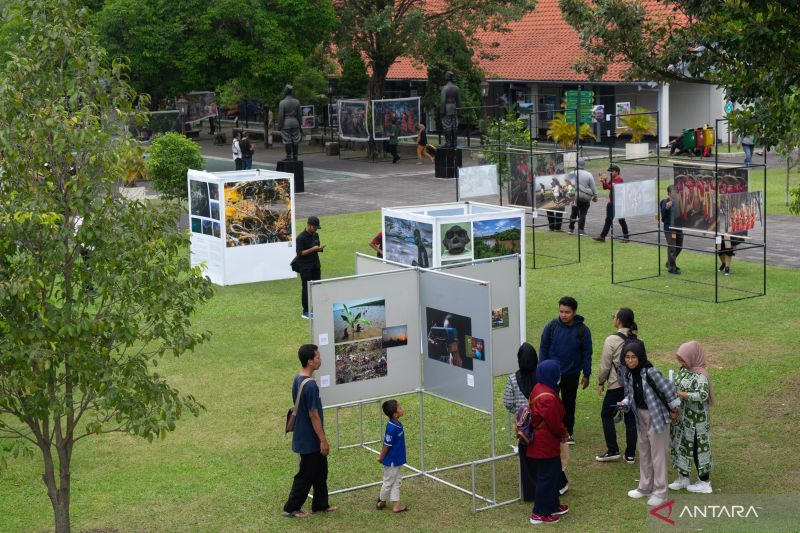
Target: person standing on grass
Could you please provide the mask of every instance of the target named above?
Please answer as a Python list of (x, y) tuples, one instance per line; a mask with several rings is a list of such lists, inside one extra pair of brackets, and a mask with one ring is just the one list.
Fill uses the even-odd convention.
[(378, 258), (383, 258), (382, 243), (382, 230), (371, 240), (369, 244), (371, 248), (375, 251)]
[(647, 502), (648, 506), (658, 506), (667, 502), (667, 454), (670, 441), (670, 433), (667, 426), (676, 419), (681, 402), (674, 384), (666, 379), (648, 360), (644, 344), (637, 339), (627, 341), (623, 347), (623, 361), (629, 371), (623, 374), (624, 390), (625, 396), (618, 408), (625, 412), (633, 411), (637, 422), (639, 448), (640, 452), (640, 474), (638, 487), (628, 492), (629, 497), (635, 499), (649, 497)]
[(417, 164), (423, 164), (423, 155), (428, 157), (434, 163), (434, 158), (426, 150), (428, 142), (426, 130), (424, 124), (420, 123), (417, 126), (418, 133), (416, 138), (417, 144)]
[(309, 514), (301, 509), (308, 496), (309, 491), (313, 486), (312, 513), (325, 512), (334, 512), (337, 508), (329, 505), (327, 481), (329, 445), (325, 435), (323, 409), (317, 384), (312, 375), (321, 365), (321, 356), (317, 346), (313, 344), (305, 344), (298, 349), (298, 356), (303, 369), (295, 376), (292, 389), (292, 398), (295, 403), (300, 396), (292, 439), (292, 450), (300, 456), (299, 471), (294, 477), (289, 496), (283, 508), (284, 517), (305, 518)]
[[(597, 461), (602, 462), (615, 461), (620, 459), (620, 455), (615, 428), (614, 418), (617, 412), (617, 404), (623, 400), (625, 393), (619, 373), (628, 371), (621, 362), (622, 349), (624, 344), (627, 340), (637, 338), (637, 327), (632, 309), (627, 308), (620, 308), (612, 317), (616, 333), (607, 337), (604, 343), (598, 375), (598, 395), (603, 396), (604, 388), (607, 387), (601, 409), (601, 418), (603, 431), (606, 443), (606, 452), (595, 457)], [(625, 461), (629, 464), (634, 464), (637, 439), (636, 421), (633, 412), (624, 413), (624, 422), (626, 430), (626, 446), (624, 455)]]
[[(696, 341), (689, 341), (678, 348), (676, 356), (681, 368), (676, 377), (677, 394), (682, 399), (677, 422), (671, 425), (671, 454), (673, 467), (679, 471), (679, 477), (668, 487), (673, 490), (687, 489), (691, 493), (712, 493), (710, 475), (713, 465), (711, 450), (711, 440), (709, 408), (713, 403), (713, 397), (710, 377), (706, 367), (705, 355), (702, 346)], [(693, 461), (698, 473), (698, 481), (691, 485), (689, 477)]]
[(395, 400), (389, 400), (382, 403), (382, 410), (389, 419), (387, 424), (382, 448), (377, 461), (384, 466), (383, 482), (376, 505), (377, 510), (385, 509), (387, 501), (392, 501), (392, 512), (397, 513), (408, 511), (410, 507), (400, 502), (400, 489), (402, 482), (402, 467), (406, 462), (406, 452), (404, 428), (399, 419), (403, 416), (404, 411), (400, 403)]
[(564, 424), (564, 406), (558, 395), (559, 383), (561, 372), (558, 361), (548, 360), (539, 363), (536, 372), (537, 382), (532, 391), (530, 401), (531, 423), (534, 428), (534, 437), (532, 445), (527, 448), (526, 455), (535, 462), (536, 478), (536, 485), (533, 509), (529, 521), (534, 525), (559, 522), (561, 516), (569, 512), (569, 507), (560, 503), (560, 488), (567, 458), (562, 458), (562, 443), (566, 443), (569, 433)]
[[(540, 360), (556, 359), (559, 363), (561, 371), (561, 398), (564, 404), (565, 412), (564, 423), (569, 432), (568, 441), (570, 445), (575, 444), (574, 436), (575, 410), (578, 386), (584, 389), (588, 388), (592, 359), (592, 343), (591, 332), (584, 322), (584, 317), (576, 313), (578, 304), (574, 298), (566, 296), (559, 300), (559, 316), (549, 321), (542, 332), (539, 352)], [(579, 378), (582, 371), (583, 379)]]
[[(610, 190), (609, 199), (606, 208), (606, 215), (603, 228), (600, 234), (592, 239), (603, 243), (612, 227), (615, 214), (614, 195), (614, 185), (623, 183), (619, 166), (613, 164), (608, 167), (608, 172), (610, 172), (610, 179), (605, 172), (600, 174), (601, 183), (604, 190)], [(623, 238), (620, 242), (627, 242), (629, 238), (629, 233), (627, 224), (624, 218), (619, 218), (618, 222), (623, 232)]]
[(324, 252), (325, 245), (321, 245), (317, 230), (321, 228), (319, 218), (315, 216), (310, 216), (305, 229), (296, 239), (296, 247), (298, 270), (301, 278), (302, 290), (301, 288), (302, 318), (309, 319), (308, 300), (308, 282), (321, 279), (321, 265), (318, 254)]

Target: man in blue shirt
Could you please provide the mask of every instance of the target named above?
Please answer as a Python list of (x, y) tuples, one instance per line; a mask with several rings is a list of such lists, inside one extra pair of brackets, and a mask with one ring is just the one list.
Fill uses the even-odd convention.
[(299, 392), (300, 397), (292, 440), (292, 450), (300, 455), (299, 471), (295, 476), (288, 499), (283, 508), (283, 514), (288, 517), (307, 517), (308, 513), (301, 509), (313, 485), (312, 512), (331, 512), (337, 509), (329, 505), (327, 483), (329, 446), (324, 430), (323, 409), (317, 385), (311, 376), (321, 365), (321, 357), (317, 346), (313, 344), (305, 344), (299, 348), (298, 355), (302, 368), (299, 374), (295, 376), (292, 391), (292, 398), (296, 403)]
[(583, 377), (580, 381), (581, 388), (586, 389), (589, 384), (589, 378), (591, 373), (592, 351), (591, 332), (584, 322), (584, 317), (576, 313), (578, 304), (576, 300), (568, 295), (559, 300), (559, 317), (552, 320), (546, 325), (542, 333), (539, 353), (540, 362), (549, 359), (559, 360), (561, 372), (560, 390), (565, 409), (564, 424), (569, 432), (568, 444), (575, 444), (573, 436), (576, 400), (580, 374), (583, 373)]
[(676, 264), (676, 259), (682, 250), (684, 236), (681, 230), (672, 227), (678, 208), (678, 199), (673, 193), (673, 186), (669, 185), (667, 189), (668, 197), (660, 201), (660, 215), (667, 244), (668, 244), (668, 257), (666, 265), (669, 273), (674, 274), (680, 274), (680, 269)]

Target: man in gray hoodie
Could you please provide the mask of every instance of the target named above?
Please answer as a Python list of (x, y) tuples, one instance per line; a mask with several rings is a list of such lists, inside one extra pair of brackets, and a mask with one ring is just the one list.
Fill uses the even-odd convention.
[(585, 170), (586, 161), (580, 157), (577, 161), (577, 170), (571, 174), (566, 178), (575, 183), (575, 202), (572, 207), (569, 226), (569, 233), (574, 235), (574, 230), (576, 219), (578, 222), (578, 230), (580, 235), (585, 236), (587, 235), (584, 231), (587, 212), (590, 206), (590, 202), (597, 202), (597, 193), (594, 178), (591, 173)]

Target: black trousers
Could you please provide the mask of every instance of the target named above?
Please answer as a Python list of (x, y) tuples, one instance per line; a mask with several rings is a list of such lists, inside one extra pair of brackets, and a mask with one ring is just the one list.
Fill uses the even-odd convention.
[[(603, 400), (601, 411), (601, 418), (603, 431), (606, 443), (607, 451), (612, 454), (619, 454), (615, 425), (613, 419), (618, 410), (609, 406), (619, 403), (624, 397), (624, 388), (620, 387), (612, 390), (607, 390)], [(633, 410), (629, 410), (624, 416), (625, 432), (626, 438), (625, 457), (634, 457), (637, 441), (637, 431), (635, 417)]]
[(680, 232), (668, 231), (665, 235), (668, 246), (668, 254), (667, 267), (671, 270), (677, 268), (676, 262), (677, 256), (681, 253), (684, 240), (684, 235)]
[(308, 281), (321, 280), (321, 269), (317, 267), (318, 268), (307, 268), (300, 271), (302, 290), (301, 301), (304, 314), (308, 312)]
[(554, 231), (556, 230), (560, 230), (562, 226), (563, 211), (547, 211), (547, 216), (549, 225), (549, 229)]
[(577, 219), (578, 221), (579, 232), (583, 232), (585, 226), (586, 216), (590, 206), (590, 202), (578, 200), (576, 204), (572, 206), (572, 210), (571, 210), (569, 227), (570, 231), (574, 230), (575, 222)]
[[(600, 235), (601, 237), (605, 238), (611, 229), (613, 223), (615, 211), (614, 205), (612, 202), (608, 202), (606, 206), (606, 216), (603, 228)], [(619, 224), (622, 229), (624, 238), (628, 238), (629, 234), (628, 227), (625, 219), (618, 219)]]
[(242, 170), (243, 168), (243, 163), (242, 158), (238, 158), (234, 159), (235, 166), (235, 170)]
[(522, 441), (518, 441), (518, 450), (520, 465), (520, 470), (522, 493), (523, 502), (533, 502), (535, 498), (536, 484), (536, 473), (535, 460), (530, 458), (526, 457), (527, 446)]
[(559, 490), (562, 486), (562, 476), (563, 474), (560, 457), (546, 459), (533, 459), (536, 471), (536, 482), (535, 501), (532, 512), (539, 515), (550, 515), (557, 511), (560, 505)]
[(568, 375), (562, 374), (560, 383), (561, 397), (565, 410), (564, 423), (570, 434), (573, 435), (575, 419), (576, 398), (580, 379), (580, 373)]
[(325, 511), (329, 507), (327, 482), (328, 470), (328, 459), (319, 452), (307, 454), (300, 454), (299, 472), (294, 476), (293, 482), (288, 499), (282, 509), (288, 513), (301, 510), (310, 490), (313, 486), (312, 512)]
[(398, 150), (398, 145), (389, 143), (387, 147), (388, 152), (393, 156), (393, 161), (397, 161), (399, 159)]

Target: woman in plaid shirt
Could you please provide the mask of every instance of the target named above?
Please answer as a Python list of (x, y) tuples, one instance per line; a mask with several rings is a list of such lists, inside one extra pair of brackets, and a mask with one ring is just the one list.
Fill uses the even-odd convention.
[(676, 386), (662, 375), (648, 360), (644, 345), (639, 339), (627, 341), (622, 350), (623, 362), (628, 371), (623, 371), (625, 397), (617, 407), (626, 411), (633, 410), (636, 419), (640, 452), (640, 480), (637, 488), (628, 492), (629, 497), (638, 499), (649, 495), (648, 505), (657, 506), (667, 502), (667, 454), (670, 444), (670, 433), (667, 428), (671, 420), (675, 420), (681, 402), (677, 394)]

